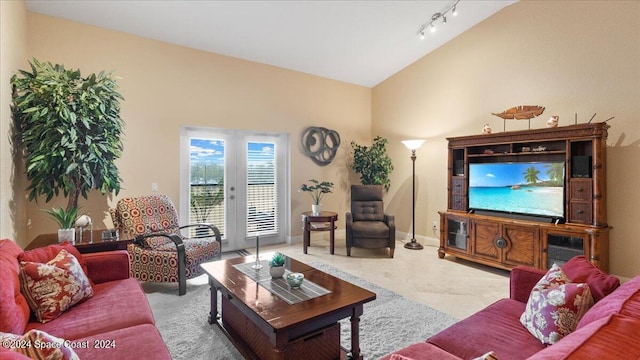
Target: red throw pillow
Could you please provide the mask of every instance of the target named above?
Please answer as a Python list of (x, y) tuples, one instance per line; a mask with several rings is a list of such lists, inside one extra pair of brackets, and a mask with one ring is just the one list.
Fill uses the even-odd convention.
[(23, 335), (19, 335), (7, 333), (0, 333), (0, 340), (2, 348), (5, 348), (19, 354), (24, 355), (32, 359), (55, 360), (77, 360), (79, 357), (72, 348), (68, 346), (64, 339), (57, 338), (43, 331), (32, 329)]
[(77, 259), (63, 248), (55, 258), (45, 264), (33, 262), (21, 262), (20, 279), (21, 291), (27, 300), (31, 309), (35, 313), (36, 317), (40, 322), (45, 323), (54, 319), (72, 306), (85, 299), (93, 296), (93, 290)]
[(56, 257), (61, 250), (63, 249), (74, 256), (80, 264), (86, 276), (89, 276), (87, 264), (81, 253), (68, 241), (61, 242), (63, 243), (49, 245), (45, 247), (29, 250), (24, 252), (18, 256), (18, 261), (32, 262), (45, 263)]
[(562, 266), (563, 271), (572, 282), (577, 283), (588, 283), (595, 303), (612, 292), (621, 284), (617, 277), (609, 275), (598, 268), (592, 263), (588, 261), (584, 255), (574, 257)]
[(558, 265), (554, 264), (543, 278), (536, 284), (531, 293), (524, 312), (520, 320), (530, 333), (544, 344), (554, 344), (563, 337), (574, 331), (580, 319), (594, 303), (589, 286), (585, 283), (572, 283), (562, 271)]

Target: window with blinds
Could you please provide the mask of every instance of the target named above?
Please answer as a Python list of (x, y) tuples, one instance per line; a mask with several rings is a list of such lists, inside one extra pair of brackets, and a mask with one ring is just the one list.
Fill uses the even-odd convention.
[(246, 236), (251, 236), (274, 233), (278, 233), (278, 215), (276, 171), (276, 144), (269, 142), (247, 142), (246, 192), (247, 196), (247, 210), (246, 214), (247, 226), (247, 232)]

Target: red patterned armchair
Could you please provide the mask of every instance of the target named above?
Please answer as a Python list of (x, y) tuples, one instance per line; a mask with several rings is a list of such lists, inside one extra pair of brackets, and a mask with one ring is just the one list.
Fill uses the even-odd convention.
[[(220, 233), (216, 226), (205, 224), (193, 224), (180, 226), (176, 209), (170, 199), (165, 195), (144, 196), (125, 198), (118, 201), (115, 208), (110, 209), (112, 220), (122, 239), (135, 239), (128, 247), (131, 275), (141, 281), (160, 282), (179, 282), (179, 295), (186, 295), (186, 279), (200, 275), (204, 272), (199, 265), (204, 262), (220, 259), (222, 246)], [(198, 227), (200, 233), (202, 228), (206, 229), (208, 233), (194, 238), (186, 238), (181, 234), (181, 230), (189, 227)]]

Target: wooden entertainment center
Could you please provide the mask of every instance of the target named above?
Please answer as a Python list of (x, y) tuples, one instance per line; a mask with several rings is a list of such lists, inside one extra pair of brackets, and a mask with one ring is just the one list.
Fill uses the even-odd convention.
[[(555, 262), (561, 264), (573, 256), (583, 254), (593, 263), (604, 271), (608, 271), (609, 244), (609, 230), (606, 213), (606, 143), (608, 126), (605, 122), (558, 127), (448, 138), (448, 210), (440, 213), (440, 245), (438, 254), (441, 259), (447, 254), (479, 263), (508, 270), (519, 265), (532, 266), (541, 269), (547, 269)], [(469, 207), (469, 164), (494, 163), (500, 162), (564, 162), (564, 218), (546, 218), (507, 213), (481, 212)]]

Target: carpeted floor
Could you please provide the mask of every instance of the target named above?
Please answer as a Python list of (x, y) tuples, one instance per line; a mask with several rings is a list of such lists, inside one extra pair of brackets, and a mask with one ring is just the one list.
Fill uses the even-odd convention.
[[(456, 319), (448, 315), (413, 301), (407, 299), (400, 295), (320, 262), (312, 262), (310, 265), (376, 293), (377, 297), (375, 301), (365, 304), (363, 315), (360, 322), (360, 343), (361, 351), (365, 359), (377, 359), (393, 351), (413, 343), (423, 341), (431, 335), (454, 323)], [(174, 360), (187, 359), (191, 360), (206, 359), (243, 359), (240, 354), (216, 326), (208, 324), (207, 317), (209, 310), (209, 291), (206, 275), (188, 281), (187, 295), (179, 297), (173, 287), (164, 290), (156, 288), (154, 292), (145, 288), (158, 327)], [(341, 346), (348, 348), (350, 343), (350, 326), (347, 318), (341, 322)]]

